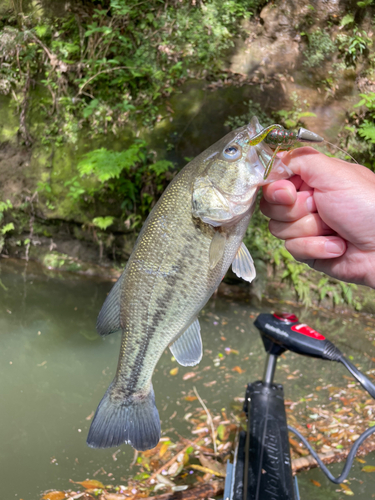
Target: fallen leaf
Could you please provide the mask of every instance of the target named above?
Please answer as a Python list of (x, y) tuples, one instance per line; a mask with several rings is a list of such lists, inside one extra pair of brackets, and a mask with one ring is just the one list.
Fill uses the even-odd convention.
[(362, 468), (363, 473), (364, 472), (375, 472), (375, 466), (367, 465)]
[(317, 481), (313, 479), (310, 479), (310, 480), (315, 486), (320, 487), (321, 487), (321, 484)]
[(159, 453), (159, 457), (162, 458), (168, 449), (169, 447), (170, 442), (168, 441), (166, 442), (164, 442), (160, 448)]
[(179, 370), (179, 368), (177, 367), (174, 368), (170, 370), (170, 375), (174, 376), (177, 375), (177, 374)]
[(156, 478), (158, 482), (171, 487), (176, 485), (171, 481), (171, 480), (164, 476), (160, 474), (158, 474), (157, 473)]
[(234, 366), (236, 367), (232, 368), (232, 371), (234, 371), (240, 374), (244, 373), (246, 371), (242, 369), (238, 366)]
[(197, 397), (195, 396), (186, 396), (184, 399), (187, 401), (192, 401), (197, 400)]
[(177, 472), (180, 467), (181, 464), (177, 463), (179, 462), (174, 462), (169, 468), (167, 472), (168, 475), (171, 476), (176, 475)]
[(62, 500), (66, 498), (66, 494), (64, 492), (60, 491), (53, 491), (48, 493), (47, 493), (41, 498), (44, 500)]
[(217, 429), (217, 434), (220, 440), (223, 441), (225, 439), (226, 429), (224, 425), (220, 424)]
[(350, 496), (354, 496), (354, 494), (352, 490), (344, 483), (343, 483), (339, 485), (342, 489), (342, 492), (346, 495)]
[(188, 372), (183, 375), (183, 380), (185, 381), (196, 376), (196, 373), (194, 372)]
[(210, 458), (205, 456), (201, 453), (199, 456), (199, 461), (201, 462), (202, 466), (209, 470), (213, 470), (216, 473), (221, 477), (225, 477), (226, 471), (226, 466)]

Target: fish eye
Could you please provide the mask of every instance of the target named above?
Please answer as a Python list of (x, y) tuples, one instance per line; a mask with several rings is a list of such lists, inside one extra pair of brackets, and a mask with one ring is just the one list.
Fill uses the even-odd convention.
[(239, 146), (235, 145), (230, 145), (224, 150), (223, 155), (225, 159), (233, 161), (238, 159), (241, 155), (241, 150)]

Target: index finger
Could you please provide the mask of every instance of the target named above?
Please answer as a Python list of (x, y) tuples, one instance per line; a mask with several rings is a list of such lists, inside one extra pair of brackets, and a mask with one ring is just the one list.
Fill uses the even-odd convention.
[(372, 181), (373, 174), (369, 169), (358, 164), (350, 163), (336, 158), (330, 157), (308, 146), (304, 146), (287, 152), (282, 157), (282, 162), (286, 165), (309, 186), (322, 192), (332, 191), (346, 189), (352, 189), (353, 183), (361, 179), (365, 182)]

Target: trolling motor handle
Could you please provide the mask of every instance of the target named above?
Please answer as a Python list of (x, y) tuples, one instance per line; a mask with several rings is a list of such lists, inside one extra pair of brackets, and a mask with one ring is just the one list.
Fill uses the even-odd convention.
[(261, 335), (265, 349), (268, 353), (278, 355), (287, 350), (308, 356), (334, 361), (341, 362), (358, 382), (364, 387), (371, 396), (375, 399), (375, 385), (351, 363), (346, 359), (341, 351), (331, 342), (320, 333), (305, 324), (299, 322), (298, 318), (294, 314), (282, 313), (266, 314), (264, 313), (259, 315), (254, 323)]

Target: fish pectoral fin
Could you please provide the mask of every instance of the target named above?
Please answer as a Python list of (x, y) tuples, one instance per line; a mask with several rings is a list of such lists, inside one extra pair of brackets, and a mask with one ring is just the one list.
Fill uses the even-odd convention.
[(169, 346), (171, 352), (181, 366), (195, 366), (201, 361), (203, 352), (202, 342), (200, 332), (200, 326), (197, 318), (182, 335)]
[(256, 271), (253, 260), (246, 246), (242, 243), (240, 247), (232, 264), (232, 271), (239, 277), (251, 283), (256, 276)]
[(222, 257), (224, 253), (226, 241), (226, 235), (220, 232), (221, 231), (216, 231), (214, 236), (211, 242), (209, 250), (209, 264), (211, 269), (214, 269)]
[(122, 274), (111, 290), (105, 301), (99, 314), (97, 319), (96, 328), (98, 332), (101, 336), (105, 336), (115, 332), (122, 329), (120, 322), (120, 314), (121, 292), (121, 286), (124, 279), (124, 274)]

